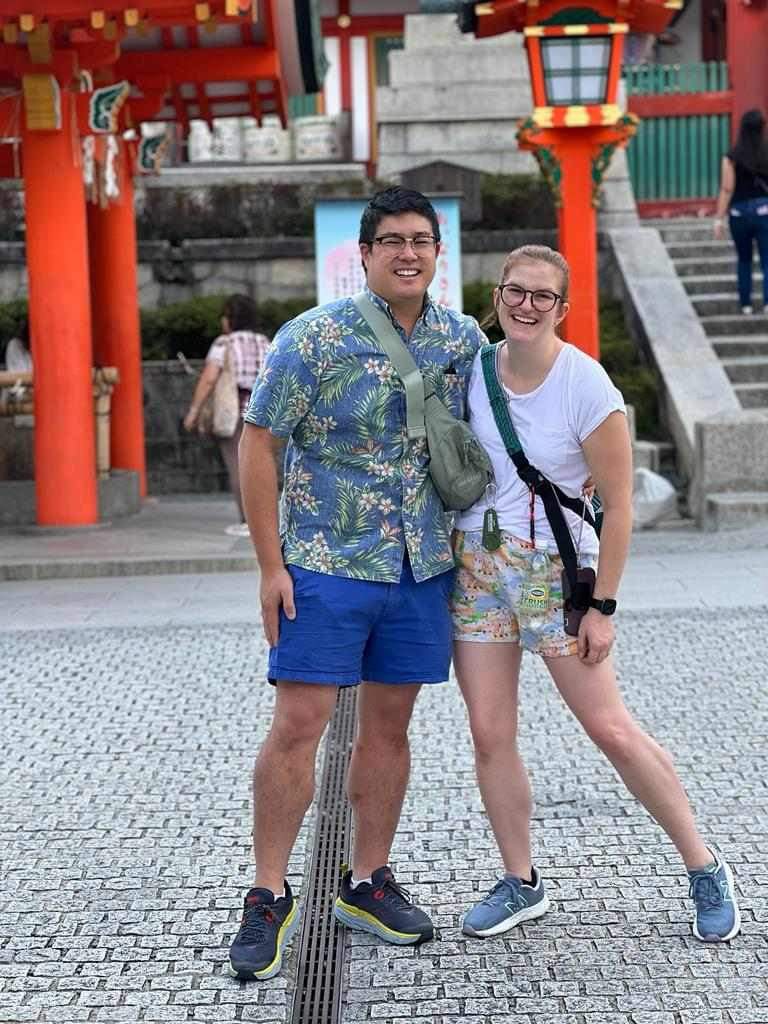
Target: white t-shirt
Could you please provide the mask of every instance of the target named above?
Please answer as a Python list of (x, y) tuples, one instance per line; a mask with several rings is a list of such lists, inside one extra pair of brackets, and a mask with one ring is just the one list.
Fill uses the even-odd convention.
[[(529, 462), (567, 494), (577, 498), (590, 472), (581, 447), (583, 442), (613, 411), (626, 412), (622, 396), (599, 363), (571, 344), (565, 343), (544, 381), (532, 392), (516, 395), (502, 384), (516, 433)], [(497, 491), (495, 506), (501, 528), (524, 540), (530, 537), (530, 491), (520, 478), (497, 429), (485, 387), (480, 352), (474, 362), (468, 392), (469, 424), (491, 458)], [(471, 508), (458, 515), (455, 526), (464, 531), (480, 530), (487, 504), (482, 496)], [(547, 539), (553, 552), (558, 550), (540, 498), (535, 499), (534, 526), (536, 538)], [(593, 529), (585, 523), (580, 550), (586, 554), (597, 554), (598, 540)], [(581, 518), (569, 510), (562, 509), (576, 541)]]

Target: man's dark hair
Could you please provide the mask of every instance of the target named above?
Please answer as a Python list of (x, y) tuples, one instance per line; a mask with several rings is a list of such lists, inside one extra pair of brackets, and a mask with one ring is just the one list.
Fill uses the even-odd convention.
[(228, 319), (231, 331), (248, 330), (257, 331), (257, 311), (255, 303), (249, 296), (242, 294), (235, 294), (228, 297), (225, 302), (222, 313)]
[(734, 163), (738, 163), (754, 174), (768, 175), (768, 143), (765, 137), (765, 119), (761, 111), (757, 109), (752, 109), (745, 112), (741, 119), (738, 137), (730, 155)]
[(416, 213), (429, 220), (435, 239), (440, 241), (440, 232), (437, 214), (429, 199), (421, 193), (415, 190), (394, 186), (378, 192), (369, 201), (363, 212), (360, 223), (359, 242), (371, 245), (375, 239), (378, 227), (382, 219), (387, 216), (409, 213)]

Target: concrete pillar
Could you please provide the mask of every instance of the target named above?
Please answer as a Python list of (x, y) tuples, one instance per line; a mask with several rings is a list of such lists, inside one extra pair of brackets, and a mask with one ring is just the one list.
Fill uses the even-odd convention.
[(140, 495), (146, 496), (146, 471), (140, 326), (137, 277), (137, 248), (134, 209), (134, 194), (129, 151), (121, 141), (117, 162), (120, 199), (104, 207), (88, 203), (88, 232), (90, 255), (90, 279), (93, 323), (94, 361), (99, 365), (117, 367), (120, 376), (111, 399), (111, 464), (113, 468), (136, 471), (140, 476)]
[(93, 400), (91, 376), (91, 326), (85, 198), (79, 155), (79, 138), (72, 130), (71, 92), (61, 89), (61, 130), (22, 130), (27, 239), (31, 341), (34, 366), (35, 480), (38, 525), (74, 526), (95, 524), (98, 518)]

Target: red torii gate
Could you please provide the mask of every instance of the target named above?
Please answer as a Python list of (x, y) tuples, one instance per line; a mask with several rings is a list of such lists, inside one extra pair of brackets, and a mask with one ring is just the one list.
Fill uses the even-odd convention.
[(31, 343), (34, 369), (36, 521), (41, 525), (90, 525), (98, 521), (91, 363), (116, 366), (120, 377), (112, 399), (111, 465), (139, 473), (142, 495), (146, 490), (140, 340), (136, 271), (137, 257), (132, 178), (135, 170), (151, 170), (158, 164), (163, 138), (140, 139), (134, 130), (145, 120), (175, 120), (187, 126), (190, 119), (275, 113), (285, 120), (288, 95), (319, 91), (322, 76), (318, 16), (312, 0), (1, 0), (0, 19), (0, 144), (0, 175), (24, 178)]

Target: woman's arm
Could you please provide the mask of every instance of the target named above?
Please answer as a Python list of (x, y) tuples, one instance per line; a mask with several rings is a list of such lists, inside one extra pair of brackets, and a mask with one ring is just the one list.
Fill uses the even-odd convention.
[[(584, 441), (583, 450), (603, 506), (603, 519), (597, 577), (594, 593), (595, 599), (616, 598), (630, 543), (632, 523), (632, 452), (626, 415), (615, 410)], [(579, 636), (579, 656), (592, 664), (606, 657), (613, 642), (614, 630), (611, 618), (592, 608), (583, 618)]]
[(717, 201), (714, 225), (714, 238), (721, 239), (725, 237), (725, 221), (731, 197), (735, 188), (735, 173), (733, 163), (729, 157), (723, 156), (721, 166), (721, 186)]
[(201, 409), (212, 391), (221, 372), (221, 366), (207, 361), (198, 379), (190, 406), (183, 420), (184, 428), (188, 431), (194, 429)]

